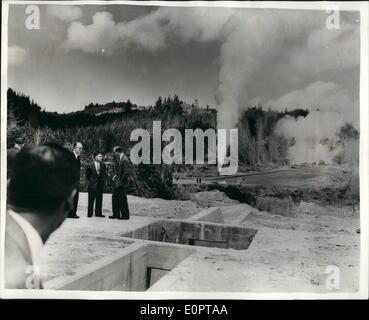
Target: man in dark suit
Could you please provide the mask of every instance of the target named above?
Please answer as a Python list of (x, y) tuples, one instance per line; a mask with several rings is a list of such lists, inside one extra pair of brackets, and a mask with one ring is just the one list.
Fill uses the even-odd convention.
[(14, 147), (7, 150), (7, 179), (11, 179), (10, 178), (13, 172), (13, 167), (14, 161), (16, 156), (23, 147), (25, 142), (23, 138), (17, 138), (15, 141)]
[(106, 171), (105, 166), (102, 161), (103, 155), (99, 152), (94, 154), (94, 158), (93, 162), (86, 167), (86, 179), (88, 183), (88, 217), (93, 217), (93, 207), (95, 202), (95, 217), (105, 217), (102, 214), (102, 205), (103, 195), (104, 179)]
[(79, 172), (72, 153), (59, 145), (50, 143), (42, 145), (23, 148), (18, 154), (14, 162), (14, 173), (8, 185), (7, 194), (7, 205), (5, 229), (4, 280), (6, 289), (38, 289), (42, 288), (39, 271), (39, 254), (44, 244), (52, 233), (62, 224), (73, 204)]
[[(80, 158), (83, 148), (83, 146), (81, 142), (75, 142), (73, 145), (73, 152), (75, 159), (76, 164), (78, 167), (80, 173), (81, 162), (81, 158)], [(69, 212), (68, 217), (69, 218), (79, 218), (79, 216), (77, 214), (78, 203), (79, 197), (79, 191), (80, 175), (79, 177), (77, 187), (77, 191), (74, 199), (73, 206), (72, 210)]]
[(112, 197), (112, 207), (113, 215), (108, 218), (115, 219), (128, 220), (130, 215), (127, 197), (128, 179), (131, 172), (130, 162), (126, 155), (124, 154), (123, 149), (119, 146), (112, 148), (117, 159), (116, 164), (116, 173), (113, 178), (114, 186)]

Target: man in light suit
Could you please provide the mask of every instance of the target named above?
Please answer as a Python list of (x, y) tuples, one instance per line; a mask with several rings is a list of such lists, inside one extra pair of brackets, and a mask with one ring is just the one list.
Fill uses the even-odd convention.
[(25, 147), (17, 155), (14, 162), (14, 173), (8, 185), (7, 197), (7, 207), (5, 229), (5, 242), (4, 271), (5, 289), (42, 289), (38, 267), (39, 253), (42, 247), (52, 233), (62, 224), (73, 205), (73, 199), (76, 193), (78, 177), (78, 167), (71, 152), (57, 144), (50, 143), (33, 147)]
[(93, 207), (95, 202), (95, 217), (105, 217), (102, 214), (102, 208), (103, 192), (105, 172), (106, 172), (105, 166), (102, 161), (103, 155), (99, 152), (94, 153), (94, 158), (93, 162), (86, 167), (86, 179), (88, 183), (88, 217), (93, 217)]
[(113, 178), (114, 186), (112, 197), (112, 207), (113, 215), (108, 217), (111, 219), (115, 219), (128, 220), (130, 215), (127, 197), (128, 179), (131, 172), (130, 162), (126, 155), (124, 154), (123, 149), (119, 146), (112, 148), (117, 160), (116, 165), (116, 173)]

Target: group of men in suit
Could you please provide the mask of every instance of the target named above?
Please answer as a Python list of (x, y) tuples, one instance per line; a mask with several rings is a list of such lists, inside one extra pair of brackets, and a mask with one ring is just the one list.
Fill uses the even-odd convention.
[[(127, 192), (128, 178), (130, 173), (129, 160), (120, 146), (115, 146), (113, 150), (116, 162), (116, 173), (112, 178), (114, 185), (112, 197), (112, 216), (109, 216), (110, 219), (116, 219), (125, 220), (129, 219), (129, 210), (127, 196)], [(89, 218), (93, 217), (93, 210), (95, 207), (95, 217), (105, 217), (102, 213), (102, 208), (104, 184), (107, 174), (106, 166), (103, 162), (103, 155), (100, 151), (93, 154), (93, 161), (87, 165), (85, 174), (86, 176), (88, 196), (88, 210), (87, 215)], [(73, 153), (75, 157), (77, 166), (80, 168), (81, 164), (80, 156), (84, 146), (79, 142), (75, 142), (73, 146)], [(79, 187), (78, 185), (77, 193), (74, 199), (74, 206), (68, 216), (70, 218), (80, 218), (77, 214)]]
[[(20, 139), (16, 141), (15, 150), (8, 150), (7, 210), (6, 215), (4, 272), (5, 288), (32, 289), (42, 289), (38, 267), (38, 256), (43, 245), (49, 237), (64, 221), (68, 217), (76, 217), (78, 199), (81, 161), (80, 157), (84, 146), (79, 141), (73, 144), (73, 153), (56, 143), (48, 143), (36, 146), (24, 146), (24, 140)], [(114, 182), (114, 189), (112, 199), (113, 215), (108, 218), (117, 219), (129, 219), (129, 211), (126, 192), (129, 173), (129, 160), (124, 154), (121, 147), (115, 147), (113, 151), (117, 159), (116, 174), (111, 178)], [(95, 153), (93, 162), (87, 166), (86, 173), (88, 184), (89, 203), (88, 216), (92, 217), (95, 202), (95, 216), (102, 216), (102, 200), (104, 179), (106, 172), (101, 153)]]

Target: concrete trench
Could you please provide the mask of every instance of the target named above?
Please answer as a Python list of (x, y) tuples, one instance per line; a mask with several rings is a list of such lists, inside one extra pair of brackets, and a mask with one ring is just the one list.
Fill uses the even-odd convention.
[(247, 250), (258, 230), (224, 224), (224, 218), (219, 208), (209, 208), (186, 220), (162, 219), (121, 235), (122, 240), (131, 244), (115, 255), (101, 259), (96, 262), (84, 267), (73, 276), (62, 276), (49, 281), (44, 284), (45, 289), (66, 290), (113, 291), (145, 291), (149, 289), (155, 284), (162, 282), (161, 287), (170, 280), (170, 272), (191, 255), (206, 248), (208, 250), (225, 250), (229, 249), (242, 250)]

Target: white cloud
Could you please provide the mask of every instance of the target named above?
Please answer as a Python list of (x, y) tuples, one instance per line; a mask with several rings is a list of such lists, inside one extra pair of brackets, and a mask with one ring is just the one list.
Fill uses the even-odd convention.
[[(73, 22), (68, 29), (67, 38), (64, 45), (67, 50), (80, 50), (88, 53), (111, 52), (120, 47), (132, 47), (152, 51), (165, 48), (171, 40), (185, 42), (194, 41), (201, 42), (218, 41), (220, 45), (219, 61), (220, 65), (217, 94), (217, 101), (219, 105), (218, 120), (219, 126), (225, 128), (234, 126), (238, 120), (240, 101), (248, 101), (248, 89), (254, 80), (254, 75), (260, 71), (264, 71), (269, 62), (278, 63), (282, 52), (284, 56), (283, 63), (296, 75), (318, 75), (323, 71), (351, 67), (358, 64), (359, 40), (359, 27), (343, 23), (338, 31), (319, 27), (324, 24), (326, 16), (319, 13), (315, 14), (285, 10), (236, 10), (229, 8), (168, 8), (164, 7), (130, 21), (115, 22), (112, 15), (106, 12), (97, 12), (93, 17), (91, 25), (85, 25), (79, 22)], [(293, 108), (302, 104), (340, 109), (348, 114), (347, 109), (353, 108), (353, 103), (343, 88), (339, 88), (335, 85), (318, 82), (308, 87), (289, 94), (273, 102), (277, 104), (294, 104)], [(301, 43), (301, 39), (306, 39), (305, 43), (297, 49), (286, 50), (285, 44), (291, 44), (291, 48), (297, 43)]]
[(61, 20), (70, 22), (78, 19), (82, 16), (82, 12), (80, 8), (80, 7), (75, 6), (63, 5), (49, 5), (47, 8), (48, 12), (51, 16), (55, 17)]
[(110, 50), (114, 48), (115, 44), (119, 37), (117, 32), (116, 25), (111, 14), (106, 12), (97, 12), (93, 17), (92, 24), (86, 26), (79, 22), (73, 22), (68, 29), (68, 34), (67, 39), (64, 45), (67, 50), (78, 49), (90, 53), (98, 52), (102, 49)]
[(207, 8), (187, 8), (175, 9), (161, 8), (151, 13), (140, 17), (131, 21), (125, 22), (115, 22), (112, 15), (107, 12), (98, 12), (93, 15), (91, 25), (84, 25), (78, 22), (72, 23), (68, 29), (68, 35), (64, 45), (68, 49), (78, 49), (90, 53), (96, 53), (100, 52), (101, 48), (110, 49), (115, 49), (121, 47), (134, 47), (152, 51), (165, 48), (168, 44), (168, 38), (171, 34), (175, 34), (183, 41), (210, 41), (218, 39), (221, 35), (222, 28), (234, 12), (232, 9), (214, 10), (209, 11)]
[(24, 49), (18, 46), (12, 46), (8, 48), (8, 64), (11, 65), (19, 65), (23, 63), (26, 57), (27, 53), (28, 52)]

